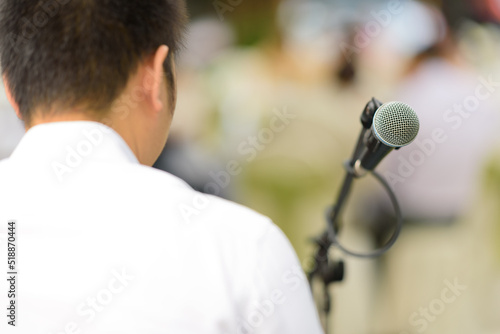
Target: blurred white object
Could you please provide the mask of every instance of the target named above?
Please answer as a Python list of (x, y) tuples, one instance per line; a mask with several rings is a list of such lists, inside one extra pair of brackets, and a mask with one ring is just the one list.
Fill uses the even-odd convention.
[(380, 37), (381, 46), (402, 56), (410, 57), (416, 55), (439, 42), (445, 38), (447, 29), (445, 19), (442, 13), (433, 7), (414, 1), (408, 1), (403, 3), (403, 9), (402, 13), (392, 17), (392, 21), (384, 30)]
[(222, 52), (228, 49), (234, 42), (234, 33), (228, 25), (214, 18), (204, 18), (192, 21), (189, 26), (186, 41), (186, 48), (179, 58), (179, 66), (187, 66), (191, 68), (197, 68), (208, 64)]
[(0, 160), (9, 157), (12, 152), (19, 142), (24, 134), (24, 126), (22, 121), (18, 119), (13, 109), (9, 104), (5, 95), (2, 84), (2, 88), (0, 90)]

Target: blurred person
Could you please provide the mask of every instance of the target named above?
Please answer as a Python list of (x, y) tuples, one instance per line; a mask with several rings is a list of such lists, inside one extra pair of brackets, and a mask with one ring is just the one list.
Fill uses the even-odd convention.
[[(413, 19), (401, 19), (401, 24), (405, 24), (406, 28), (394, 26), (393, 45), (403, 54), (415, 54), (392, 96), (394, 100), (404, 101), (416, 110), (421, 122), (421, 128), (415, 143), (411, 146), (387, 157), (381, 165), (381, 169), (393, 186), (408, 220), (417, 221), (435, 221), (452, 222), (464, 216), (471, 207), (482, 168), (486, 158), (497, 138), (496, 127), (498, 120), (495, 111), (495, 105), (498, 100), (498, 88), (500, 84), (494, 76), (482, 76), (474, 70), (460, 54), (455, 38), (446, 21), (445, 17), (434, 7), (413, 2), (408, 4)], [(388, 203), (387, 211), (393, 211)], [(416, 36), (410, 40), (407, 36)]]
[(166, 143), (176, 101), (174, 54), (180, 47), (186, 15), (183, 1), (82, 1), (42, 3), (34, 0), (7, 0), (2, 3), (0, 22), (0, 58), (7, 97), (28, 130), (12, 155), (0, 163), (1, 206), (0, 217), (1, 258), (10, 263), (9, 271), (18, 272), (1, 281), (2, 303), (9, 306), (0, 327), (2, 333), (252, 333), (322, 333), (307, 282), (292, 248), (285, 236), (269, 219), (243, 207), (215, 197), (197, 193), (175, 176), (151, 168)]
[(468, 0), (467, 3), (472, 9), (473, 14), (473, 18), (479, 22), (489, 22), (500, 23), (500, 2), (496, 0)]
[[(438, 333), (446, 332), (461, 333), (478, 332), (481, 328), (480, 317), (472, 315), (476, 309), (487, 308), (487, 304), (477, 305), (472, 302), (479, 289), (471, 289), (453, 306), (443, 303), (447, 316), (440, 316), (438, 308), (425, 308), (452, 279), (458, 292), (476, 283), (482, 270), (476, 258), (487, 256), (489, 248), (487, 240), (476, 240), (475, 227), (482, 219), (472, 217), (482, 208), (477, 206), (483, 169), (488, 157), (497, 146), (498, 140), (497, 127), (500, 121), (496, 112), (500, 88), (500, 78), (494, 75), (477, 73), (461, 55), (455, 33), (447, 19), (437, 7), (412, 1), (407, 3), (405, 13), (395, 21), (385, 35), (385, 45), (409, 60), (408, 66), (390, 99), (402, 101), (413, 107), (420, 118), (420, 132), (415, 142), (384, 159), (378, 169), (389, 181), (400, 203), (405, 222), (403, 233), (394, 248), (380, 259), (378, 297), (381, 301), (376, 315), (381, 319), (375, 327), (379, 330), (403, 331), (414, 330), (419, 332)], [(373, 193), (365, 198), (363, 220), (371, 222), (375, 239), (378, 245), (385, 243), (394, 221), (392, 206), (385, 194)], [(474, 249), (478, 242), (482, 244), (482, 252)]]

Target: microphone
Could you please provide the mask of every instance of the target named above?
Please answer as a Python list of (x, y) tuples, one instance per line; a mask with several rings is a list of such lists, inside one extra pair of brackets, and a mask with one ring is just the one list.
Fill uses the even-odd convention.
[(363, 176), (368, 171), (373, 171), (383, 158), (394, 149), (398, 149), (410, 144), (417, 136), (419, 129), (419, 120), (414, 110), (406, 104), (401, 102), (389, 102), (379, 107), (373, 116), (373, 121), (370, 130), (366, 131), (363, 143), (363, 148), (357, 160), (352, 164), (356, 176)]

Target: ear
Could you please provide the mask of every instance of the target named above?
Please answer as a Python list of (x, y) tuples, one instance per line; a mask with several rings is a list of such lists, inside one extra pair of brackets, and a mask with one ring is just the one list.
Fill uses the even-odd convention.
[(163, 65), (168, 55), (169, 49), (166, 45), (161, 45), (155, 52), (152, 56), (152, 58), (150, 61), (147, 75), (152, 77), (147, 85), (148, 90), (150, 91), (149, 98), (155, 111), (160, 111), (164, 107), (163, 104), (164, 103), (161, 98), (161, 93), (162, 85), (165, 75), (164, 69)]
[(11, 92), (7, 78), (4, 73), (3, 78), (3, 82), (6, 95), (7, 98), (9, 102), (14, 109), (18, 117), (18, 118), (22, 120), (22, 116), (20, 113), (19, 106), (13, 97), (13, 96)]

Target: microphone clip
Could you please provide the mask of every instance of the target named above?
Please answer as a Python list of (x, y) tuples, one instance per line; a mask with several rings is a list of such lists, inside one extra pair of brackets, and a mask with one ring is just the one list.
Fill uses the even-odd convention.
[(372, 125), (375, 112), (384, 104), (376, 98), (372, 98), (367, 104), (364, 109), (361, 115), (360, 119), (364, 129), (370, 129)]

